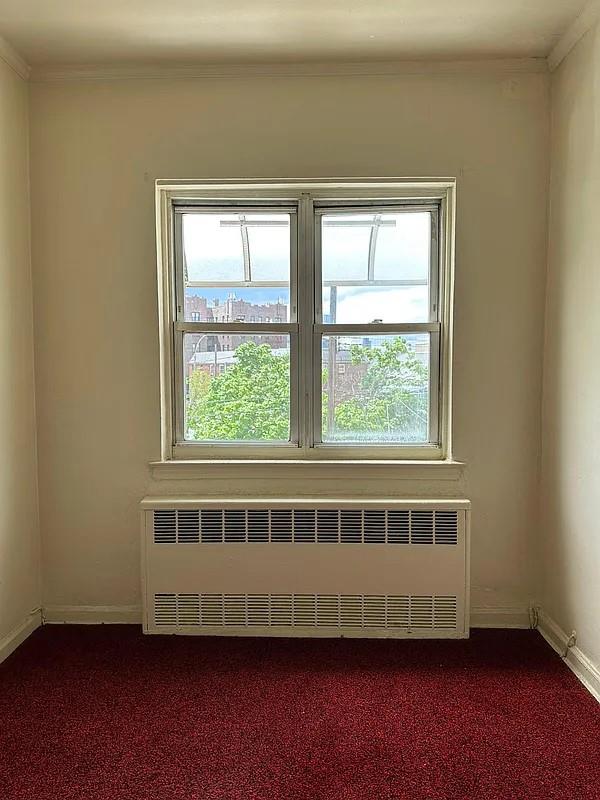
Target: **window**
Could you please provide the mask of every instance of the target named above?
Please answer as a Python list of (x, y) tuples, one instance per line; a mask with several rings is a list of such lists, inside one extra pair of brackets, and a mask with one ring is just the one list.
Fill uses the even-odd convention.
[(214, 183), (198, 186), (157, 183), (160, 299), (161, 303), (161, 385), (164, 458), (244, 457), (429, 459), (450, 457), (450, 394), (454, 181), (349, 181), (308, 182)]

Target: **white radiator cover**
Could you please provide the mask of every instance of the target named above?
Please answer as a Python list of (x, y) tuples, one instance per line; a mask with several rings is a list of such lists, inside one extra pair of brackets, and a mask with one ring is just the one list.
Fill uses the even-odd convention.
[(271, 500), (146, 498), (142, 503), (142, 583), (145, 632), (162, 634), (336, 637), (461, 638), (468, 637), (469, 581), (469, 502), (465, 500), (363, 500), (281, 499)]

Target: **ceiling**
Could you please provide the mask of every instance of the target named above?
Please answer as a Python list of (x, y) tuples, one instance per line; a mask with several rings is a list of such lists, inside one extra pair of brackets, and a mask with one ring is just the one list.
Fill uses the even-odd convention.
[(0, 0), (0, 32), (30, 65), (198, 64), (406, 60), (417, 59), (456, 59), (546, 56), (586, 3), (579, 0)]

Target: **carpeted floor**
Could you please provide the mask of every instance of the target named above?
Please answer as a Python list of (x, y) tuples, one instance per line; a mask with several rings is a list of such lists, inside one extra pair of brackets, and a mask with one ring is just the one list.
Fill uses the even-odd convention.
[(136, 626), (48, 626), (36, 632), (0, 669), (0, 799), (5, 800), (511, 800), (600, 800), (600, 707), (537, 633), (526, 631), (475, 631), (468, 642), (426, 642), (347, 640), (225, 639), (143, 636)]

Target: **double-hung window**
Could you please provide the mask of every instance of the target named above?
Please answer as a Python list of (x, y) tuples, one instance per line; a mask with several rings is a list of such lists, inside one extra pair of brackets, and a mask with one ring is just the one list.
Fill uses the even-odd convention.
[(450, 456), (450, 414), (454, 181), (365, 180), (218, 182), (201, 184), (157, 182), (163, 459), (231, 458), (334, 459), (438, 459)]

